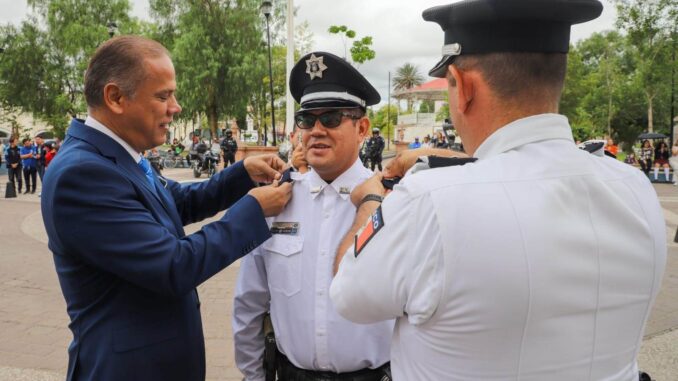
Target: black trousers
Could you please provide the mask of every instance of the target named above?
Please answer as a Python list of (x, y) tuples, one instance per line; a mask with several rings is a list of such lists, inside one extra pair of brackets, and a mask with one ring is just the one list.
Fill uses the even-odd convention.
[(386, 375), (386, 370), (390, 376), (390, 362), (377, 369), (365, 369), (353, 372), (339, 374), (331, 372), (315, 371), (311, 371), (298, 368), (292, 364), (285, 356), (279, 353), (279, 358), (277, 370), (278, 381), (383, 381), (381, 380), (391, 381), (390, 377)]
[(224, 152), (223, 154), (224, 162), (224, 168), (235, 163), (235, 153), (228, 153)]
[(45, 170), (45, 166), (42, 164), (38, 163), (37, 166), (37, 173), (40, 179), (41, 183), (42, 183), (43, 178)]
[(22, 169), (20, 166), (16, 168), (9, 167), (8, 170), (8, 174), (9, 180), (10, 182), (14, 182), (18, 192), (20, 192), (22, 188), (22, 180), (21, 173)]
[(652, 167), (652, 159), (648, 159), (644, 160), (640, 159), (642, 160), (639, 160), (639, 163), (643, 172), (644, 172), (647, 174), (649, 174), (649, 172)]
[(382, 170), (382, 156), (380, 155), (378, 156), (374, 156), (370, 157), (371, 166), (371, 170), (373, 170), (374, 172), (375, 166), (378, 166), (378, 168), (381, 172)]
[[(26, 185), (26, 192), (31, 191), (31, 192), (35, 192), (36, 191), (37, 183), (37, 171), (36, 167), (24, 167), (23, 170), (24, 178)], [(32, 183), (32, 188), (31, 186)]]

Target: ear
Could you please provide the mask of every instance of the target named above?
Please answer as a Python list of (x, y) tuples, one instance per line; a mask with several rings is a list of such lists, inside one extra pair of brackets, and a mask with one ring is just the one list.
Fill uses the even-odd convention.
[(454, 65), (449, 65), (448, 70), (456, 82), (456, 86), (454, 90), (457, 94), (457, 111), (462, 114), (465, 113), (474, 97), (475, 90), (475, 77), (470, 73), (462, 71)]
[(118, 85), (114, 83), (109, 83), (105, 85), (103, 92), (104, 93), (103, 100), (106, 107), (116, 114), (122, 114), (124, 110), (124, 105), (126, 98)]
[(371, 128), (371, 123), (368, 117), (364, 115), (359, 121), (358, 125), (358, 129), (359, 137), (361, 141), (366, 137)]

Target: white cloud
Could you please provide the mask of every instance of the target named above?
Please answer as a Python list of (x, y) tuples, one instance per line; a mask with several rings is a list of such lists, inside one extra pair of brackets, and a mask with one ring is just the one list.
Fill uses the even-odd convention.
[[(421, 73), (427, 78), (428, 70), (436, 64), (440, 57), (440, 52), (443, 42), (443, 32), (437, 24), (424, 21), (421, 16), (423, 10), (438, 5), (450, 4), (450, 0), (332, 0), (295, 0), (295, 6), (299, 7), (296, 22), (308, 21), (310, 29), (315, 35), (313, 50), (327, 51), (344, 57), (344, 49), (340, 38), (327, 32), (330, 25), (345, 25), (356, 31), (359, 37), (368, 35), (373, 37), (373, 47), (377, 57), (358, 68), (381, 94), (383, 100), (387, 100), (388, 86), (388, 72), (394, 73), (397, 67), (409, 62), (418, 66)], [(572, 37), (575, 41), (587, 37), (592, 33), (614, 28), (615, 9), (609, 0), (603, 0), (604, 10), (600, 18), (588, 23), (574, 26), (572, 32)]]
[[(314, 36), (313, 50), (328, 51), (344, 57), (344, 47), (339, 36), (328, 34), (327, 29), (332, 25), (346, 25), (356, 31), (359, 37), (368, 35), (373, 37), (373, 48), (376, 53), (376, 58), (360, 66), (359, 69), (382, 95), (382, 99), (386, 100), (388, 89), (388, 73), (407, 62), (417, 65), (423, 75), (438, 61), (443, 41), (443, 33), (437, 24), (423, 21), (421, 17), (422, 11), (432, 6), (448, 4), (449, 0), (295, 0), (295, 6), (300, 8), (295, 23), (308, 21), (310, 29)], [(616, 11), (609, 0), (603, 0), (604, 10), (601, 17), (591, 22), (573, 26), (572, 37), (575, 41), (586, 37), (593, 33), (613, 28)], [(18, 24), (24, 19), (28, 10), (25, 0), (0, 0), (0, 24), (9, 23)], [(132, 0), (132, 15), (148, 20), (148, 0)]]

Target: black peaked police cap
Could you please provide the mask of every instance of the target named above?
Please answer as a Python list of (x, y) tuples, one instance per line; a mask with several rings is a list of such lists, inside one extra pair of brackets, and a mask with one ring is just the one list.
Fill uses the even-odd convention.
[(442, 78), (446, 76), (447, 66), (459, 55), (508, 52), (543, 53), (567, 53), (569, 49), (570, 31), (571, 25), (593, 20), (601, 14), (603, 7), (599, 0), (467, 0), (455, 3), (431, 8), (424, 11), (422, 15), (424, 20), (438, 23), (445, 33), (442, 60), (429, 72), (430, 76)]
[(379, 94), (371, 84), (347, 61), (330, 53), (317, 51), (303, 56), (291, 70), (289, 87), (290, 91), (296, 102), (300, 104), (302, 111), (324, 108), (354, 108), (359, 107), (364, 110), (369, 106), (379, 103), (381, 99)]

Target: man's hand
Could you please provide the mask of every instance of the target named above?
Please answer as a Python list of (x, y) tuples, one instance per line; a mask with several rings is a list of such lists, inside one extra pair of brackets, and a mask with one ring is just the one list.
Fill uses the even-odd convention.
[(284, 208), (289, 201), (292, 195), (292, 184), (288, 183), (278, 184), (277, 181), (271, 185), (254, 188), (249, 191), (248, 194), (254, 197), (257, 201), (262, 209), (264, 216), (269, 217), (278, 215)]
[(384, 196), (386, 191), (381, 182), (383, 178), (382, 174), (380, 172), (376, 172), (374, 176), (371, 177), (361, 184), (352, 190), (351, 195), (351, 200), (353, 204), (357, 207), (364, 197), (369, 194), (374, 194)]
[(244, 159), (244, 166), (252, 180), (256, 183), (270, 183), (281, 177), (281, 171), (285, 168), (285, 164), (276, 154), (269, 154), (267, 155), (263, 155), (251, 156)]
[(13, 164), (9, 165), (12, 167), (10, 168), (16, 169), (18, 167), (18, 163)]
[(307, 154), (300, 143), (294, 150), (291, 159), (293, 167), (297, 169), (301, 174), (308, 172), (308, 163), (305, 156)]
[(418, 148), (420, 149), (407, 150), (400, 153), (392, 160), (389, 163), (384, 170), (383, 177), (388, 178), (401, 177), (405, 176), (405, 174), (416, 162), (420, 156), (428, 156), (432, 155), (444, 157), (458, 157), (465, 158), (469, 156), (466, 154), (445, 149), (433, 148)]

